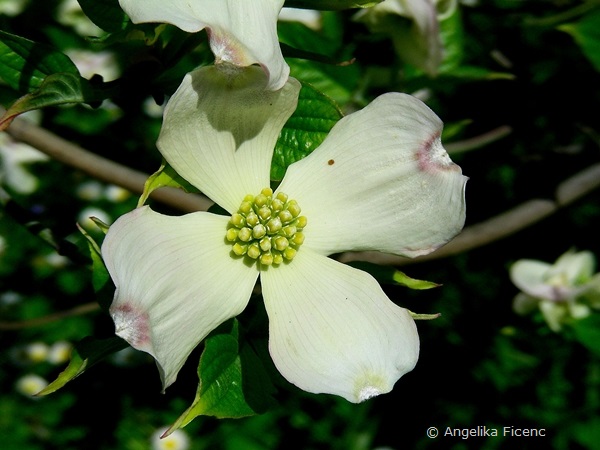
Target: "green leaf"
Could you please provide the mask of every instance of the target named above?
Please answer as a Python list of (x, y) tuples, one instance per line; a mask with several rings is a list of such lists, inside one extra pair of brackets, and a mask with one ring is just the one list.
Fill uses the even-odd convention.
[(20, 98), (10, 106), (4, 115), (0, 119), (0, 130), (5, 129), (16, 116), (25, 112), (45, 107), (76, 103), (90, 102), (99, 101), (103, 96), (100, 92), (92, 89), (88, 81), (80, 76), (79, 73), (62, 72), (48, 75), (40, 85), (38, 89)]
[(15, 35), (0, 31), (0, 78), (6, 82), (11, 88), (21, 92), (29, 92), (39, 89), (47, 76), (56, 73), (67, 73), (75, 75), (79, 75), (78, 69), (69, 57), (49, 46), (37, 43)]
[(278, 139), (271, 164), (271, 180), (280, 181), (284, 176), (289, 165), (307, 156), (322, 143), (331, 129), (343, 115), (335, 102), (308, 84), (303, 83), (300, 91), (297, 109), (284, 126)]
[(459, 67), (464, 57), (464, 42), (465, 44), (464, 32), (460, 10), (460, 7), (456, 6), (451, 14), (440, 21), (439, 25), (440, 31), (440, 36), (444, 50), (444, 57), (439, 70), (441, 74), (454, 68)]
[(593, 65), (596, 71), (600, 71), (600, 11), (596, 10), (583, 16), (578, 22), (561, 25), (557, 28), (568, 33), (573, 37), (585, 55)]
[(186, 425), (199, 415), (213, 416), (219, 418), (240, 418), (264, 412), (272, 403), (271, 394), (274, 390), (258, 357), (248, 345), (240, 345), (238, 341), (239, 337), (238, 322), (234, 319), (227, 322), (212, 333), (205, 341), (205, 347), (198, 368), (199, 383), (195, 399), (192, 404), (176, 421), (167, 431), (166, 435)]
[(128, 19), (126, 15), (120, 6), (118, 0), (78, 0), (79, 5), (88, 18), (99, 27), (108, 32), (116, 32), (125, 29)]
[(59, 374), (57, 378), (45, 388), (36, 395), (43, 396), (53, 393), (62, 387), (88, 369), (108, 356), (129, 346), (122, 338), (115, 337), (104, 339), (98, 339), (90, 337), (86, 337), (76, 344), (72, 352), (70, 362), (65, 370)]
[[(99, 292), (106, 284), (110, 277), (110, 276), (102, 259), (100, 247), (93, 237), (89, 235), (85, 229), (78, 224), (77, 227), (82, 234), (86, 238), (90, 250), (90, 254), (92, 261), (92, 284), (95, 292)], [(105, 234), (108, 229), (99, 224), (99, 226)]]
[(179, 175), (175, 171), (164, 159), (159, 169), (146, 180), (143, 192), (138, 202), (138, 207), (144, 205), (151, 193), (155, 190), (162, 187), (173, 187), (182, 189), (186, 192), (198, 192), (198, 190)]
[(360, 261), (354, 261), (347, 264), (353, 267), (367, 272), (375, 277), (380, 283), (392, 284), (405, 286), (411, 289), (420, 290), (424, 290), (438, 287), (441, 285), (433, 282), (415, 279), (408, 276), (404, 273), (390, 266), (383, 266), (372, 263)]
[(594, 313), (583, 319), (574, 321), (572, 324), (572, 328), (574, 332), (575, 339), (579, 341), (584, 346), (589, 350), (599, 356), (600, 356), (600, 313)]
[(374, 6), (384, 0), (285, 0), (285, 7), (308, 9), (325, 10), (340, 10), (358, 8), (366, 8)]

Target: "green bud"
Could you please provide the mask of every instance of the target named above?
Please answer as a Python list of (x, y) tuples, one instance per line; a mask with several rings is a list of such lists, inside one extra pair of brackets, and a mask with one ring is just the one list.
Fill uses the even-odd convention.
[(280, 251), (284, 250), (289, 246), (289, 242), (287, 238), (283, 236), (279, 236), (275, 238), (274, 238), (272, 243), (273, 243), (274, 248)]
[(260, 223), (253, 227), (252, 234), (253, 238), (258, 239), (259, 239), (266, 235), (266, 227)]
[(306, 216), (299, 216), (301, 210), (296, 200), (288, 200), (288, 196), (280, 191), (274, 198), (271, 188), (265, 188), (257, 196), (249, 195), (245, 196), (237, 212), (231, 216), (226, 232), (226, 240), (232, 243), (232, 251), (234, 255), (243, 256), (250, 260), (255, 260), (262, 266), (277, 266), (286, 261), (291, 261), (304, 241), (304, 234), (301, 232), (307, 223)]

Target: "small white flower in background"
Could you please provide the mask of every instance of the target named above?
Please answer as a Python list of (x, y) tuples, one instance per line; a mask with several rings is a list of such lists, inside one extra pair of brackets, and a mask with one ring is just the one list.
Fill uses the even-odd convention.
[(6, 306), (10, 306), (18, 304), (22, 299), (22, 295), (16, 292), (12, 291), (7, 291), (0, 294), (0, 305)]
[(151, 439), (152, 450), (187, 450), (190, 445), (189, 437), (183, 430), (179, 429), (174, 430), (169, 436), (161, 439), (161, 437), (168, 428), (163, 428), (154, 432)]
[(272, 154), (280, 131), (296, 107), (301, 83), (291, 77), (280, 91), (265, 90), (269, 80), (260, 68), (220, 64), (199, 69), (187, 75), (167, 105), (157, 147), (176, 172), (230, 213), (231, 217), (202, 212), (176, 217), (161, 215), (145, 205), (119, 218), (109, 229), (102, 246), (102, 255), (117, 289), (110, 310), (118, 335), (155, 358), (165, 388), (172, 384), (192, 349), (222, 322), (243, 312), (259, 276), (269, 321), (269, 350), (276, 367), (286, 379), (307, 392), (336, 394), (356, 403), (389, 391), (400, 377), (414, 368), (419, 354), (419, 340), (415, 324), (409, 312), (391, 302), (373, 276), (327, 257), (343, 251), (375, 250), (412, 257), (427, 254), (445, 244), (461, 230), (465, 219), (464, 187), (467, 179), (449, 158), (440, 141), (442, 122), (425, 104), (407, 94), (383, 94), (364, 109), (343, 118), (336, 124), (322, 144), (307, 157), (291, 165), (275, 193), (268, 186)]
[[(47, 155), (28, 145), (15, 141), (11, 136), (6, 133), (0, 133), (0, 183), (5, 185), (12, 190), (20, 194), (31, 194), (37, 189), (39, 182), (37, 178), (28, 171), (27, 166), (34, 163), (45, 162), (50, 159)], [(41, 117), (39, 111), (25, 113), (20, 117), (38, 124)]]
[(70, 262), (69, 258), (63, 255), (61, 255), (56, 252), (52, 252), (43, 256), (43, 260), (45, 264), (55, 269), (63, 268), (67, 266)]
[(76, 188), (76, 195), (80, 198), (87, 201), (92, 201), (107, 200), (114, 203), (119, 203), (125, 200), (131, 196), (131, 192), (119, 186), (110, 184), (106, 185), (94, 180), (90, 180), (82, 183)]
[(83, 78), (90, 79), (95, 75), (100, 75), (105, 82), (116, 80), (120, 75), (120, 68), (113, 52), (104, 51), (94, 52), (89, 50), (79, 49), (69, 49), (64, 52), (73, 61)]
[(143, 103), (142, 107), (144, 112), (151, 118), (161, 118), (164, 110), (164, 108), (161, 104), (160, 106), (153, 97), (148, 97)]
[(108, 185), (104, 192), (104, 197), (108, 200), (114, 203), (120, 203), (126, 200), (131, 197), (131, 192), (119, 186), (113, 185)]
[(102, 198), (104, 189), (104, 185), (98, 181), (92, 180), (81, 183), (76, 189), (76, 194), (80, 199), (88, 201), (96, 201)]
[(228, 63), (240, 66), (260, 65), (268, 76), (267, 89), (274, 90), (280, 89), (285, 83), (289, 75), (289, 68), (284, 59), (279, 46), (277, 31), (277, 22), (284, 0), (254, 0), (250, 1), (228, 0), (172, 0), (167, 2), (163, 0), (119, 0), (120, 5), (134, 23), (160, 22), (169, 23), (187, 32), (193, 33), (206, 29), (211, 49), (215, 57), (215, 63)]
[(25, 8), (29, 2), (29, 0), (0, 0), (0, 13), (8, 16), (13, 17), (21, 13)]
[(96, 218), (108, 225), (112, 224), (112, 219), (107, 212), (99, 208), (95, 207), (87, 207), (80, 211), (77, 222), (87, 231), (91, 231), (95, 232), (98, 231), (98, 227), (91, 218)]
[[(444, 48), (441, 40), (439, 24), (443, 20), (453, 14), (457, 6), (457, 0), (385, 0), (372, 7), (361, 10), (354, 16), (354, 20), (362, 22), (373, 32), (386, 34), (390, 36), (398, 54), (409, 63), (421, 69), (430, 75), (436, 74), (444, 57)], [(407, 19), (413, 23), (409, 26), (405, 23)]]
[(34, 399), (38, 399), (38, 397), (32, 397), (46, 387), (50, 384), (43, 378), (35, 374), (27, 374), (17, 380), (15, 387), (18, 392), (26, 396)]
[(291, 8), (283, 7), (279, 15), (279, 21), (288, 21), (299, 22), (314, 30), (319, 30), (322, 26), (321, 18), (322, 20), (321, 12), (316, 10)]
[(514, 285), (522, 291), (514, 298), (513, 307), (518, 314), (529, 314), (538, 307), (551, 330), (556, 332), (560, 331), (565, 323), (586, 317), (591, 313), (591, 309), (600, 309), (600, 274), (594, 274), (595, 268), (595, 259), (593, 254), (588, 251), (577, 252), (570, 250), (558, 258), (554, 264), (528, 259), (523, 259), (516, 262), (510, 267), (510, 277)]
[(66, 341), (58, 341), (50, 346), (46, 360), (50, 363), (56, 365), (60, 365), (68, 361), (69, 361), (71, 353), (73, 346), (70, 342)]
[(57, 10), (57, 21), (63, 25), (71, 27), (81, 36), (86, 37), (103, 35), (104, 31), (93, 23), (84, 13), (77, 0), (63, 0), (60, 4)]
[(24, 347), (24, 354), (28, 361), (35, 363), (40, 363), (46, 361), (49, 352), (49, 348), (47, 344), (43, 342), (34, 342), (29, 344)]

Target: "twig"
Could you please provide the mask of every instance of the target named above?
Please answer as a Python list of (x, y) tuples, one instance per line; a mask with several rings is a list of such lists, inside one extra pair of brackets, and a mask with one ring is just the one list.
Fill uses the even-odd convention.
[(464, 152), (479, 148), (508, 135), (512, 132), (511, 126), (503, 125), (478, 136), (460, 141), (443, 144), (449, 154), (455, 154)]
[(53, 313), (42, 317), (21, 321), (0, 321), (0, 330), (4, 331), (11, 330), (17, 330), (39, 326), (40, 326), (66, 318), (86, 314), (100, 310), (100, 306), (95, 302), (90, 302), (73, 308), (69, 310)]
[[(56, 160), (80, 170), (100, 180), (120, 186), (134, 193), (139, 194), (143, 192), (144, 184), (149, 175), (132, 169), (97, 155), (78, 146), (38, 126), (20, 118), (16, 118), (5, 132), (17, 140), (32, 146)], [(212, 201), (202, 195), (186, 193), (182, 190), (169, 187), (165, 187), (153, 191), (150, 197), (165, 204), (186, 212), (205, 210), (212, 205)], [(0, 117), (3, 111), (0, 106)]]

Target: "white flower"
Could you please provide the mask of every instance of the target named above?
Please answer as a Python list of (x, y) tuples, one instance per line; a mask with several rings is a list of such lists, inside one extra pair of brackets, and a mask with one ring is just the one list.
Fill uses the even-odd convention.
[(14, 140), (5, 132), (0, 135), (0, 183), (5, 184), (17, 193), (24, 194), (31, 194), (38, 188), (38, 179), (27, 170), (27, 165), (35, 163), (48, 161), (49, 157), (38, 150), (26, 144), (21, 143)]
[(267, 88), (274, 90), (281, 89), (289, 76), (289, 67), (285, 62), (279, 46), (277, 31), (277, 19), (285, 0), (254, 0), (250, 1), (228, 0), (172, 0), (167, 2), (163, 0), (119, 0), (120, 5), (134, 23), (163, 22), (172, 24), (187, 32), (197, 32), (206, 28), (208, 34), (211, 48), (217, 63), (226, 62), (241, 66), (260, 64), (269, 76)]
[[(372, 7), (361, 10), (354, 16), (355, 20), (364, 22), (371, 31), (389, 34), (398, 53), (408, 62), (432, 75), (436, 74), (444, 56), (444, 51), (440, 36), (439, 23), (455, 11), (457, 4), (457, 0), (385, 0)], [(411, 27), (406, 26), (405, 19), (409, 19), (412, 23)]]
[(76, 195), (81, 199), (89, 201), (96, 201), (102, 198), (104, 186), (103, 184), (94, 180), (86, 181), (80, 184), (76, 189)]
[(161, 438), (161, 437), (168, 428), (163, 428), (154, 432), (151, 439), (152, 450), (187, 450), (190, 445), (189, 437), (187, 435), (183, 430), (177, 429), (171, 432), (168, 436)]
[(28, 360), (32, 362), (37, 363), (44, 362), (47, 357), (49, 352), (49, 348), (47, 344), (43, 342), (33, 342), (29, 344), (24, 347), (24, 352)]
[(179, 217), (158, 214), (145, 205), (123, 216), (110, 227), (101, 250), (117, 290), (110, 310), (118, 335), (155, 358), (165, 388), (171, 384), (193, 348), (216, 326), (244, 311), (259, 276), (269, 321), (269, 349), (275, 365), (285, 378), (307, 392), (337, 394), (354, 403), (391, 390), (396, 381), (417, 364), (419, 344), (415, 323), (408, 311), (392, 303), (372, 276), (326, 257), (345, 250), (377, 250), (411, 257), (431, 253), (461, 230), (465, 218), (464, 189), (466, 179), (441, 146), (442, 121), (420, 101), (405, 94), (394, 93), (381, 96), (369, 106), (340, 120), (320, 147), (304, 159), (290, 166), (276, 193), (268, 190), (270, 162), (278, 135), (296, 106), (300, 84), (291, 77), (280, 91), (265, 91), (267, 80), (260, 68), (214, 65), (189, 73), (167, 105), (157, 148), (177, 172), (231, 214), (231, 218), (200, 211)]
[(76, 66), (83, 78), (90, 79), (95, 75), (100, 75), (105, 82), (112, 81), (118, 78), (120, 74), (120, 69), (116, 58), (113, 53), (106, 51), (95, 52), (82, 49), (67, 49), (66, 53)]
[(4, 14), (8, 16), (13, 17), (18, 15), (24, 10), (28, 3), (28, 0), (0, 0), (0, 14)]
[(279, 15), (279, 20), (282, 21), (299, 22), (314, 30), (320, 30), (322, 27), (322, 19), (321, 12), (317, 10), (307, 9), (300, 9), (283, 7)]
[(71, 353), (73, 346), (70, 342), (64, 341), (58, 341), (50, 346), (49, 352), (47, 357), (47, 361), (52, 364), (57, 365), (62, 364), (69, 361)]
[(31, 397), (38, 393), (43, 389), (48, 386), (48, 382), (43, 378), (37, 375), (33, 374), (27, 374), (20, 378), (17, 382), (15, 386), (18, 392), (26, 396)]
[(586, 317), (590, 314), (590, 307), (595, 308), (600, 307), (600, 274), (594, 275), (595, 259), (590, 251), (575, 252), (571, 250), (559, 257), (555, 263), (551, 264), (536, 260), (524, 259), (515, 262), (510, 269), (510, 279), (522, 291), (514, 298), (513, 307), (518, 314), (526, 314), (538, 308), (542, 313), (549, 327), (556, 332), (560, 331), (564, 323), (573, 319), (580, 319)]
[(106, 224), (112, 223), (112, 219), (109, 214), (105, 211), (99, 208), (95, 207), (86, 207), (79, 212), (78, 218), (78, 222), (82, 227), (88, 231), (97, 231), (98, 227), (92, 219), (92, 218), (96, 218)]
[(94, 24), (85, 14), (81, 8), (77, 0), (63, 0), (60, 4), (57, 13), (57, 21), (63, 25), (73, 27), (78, 34), (85, 37), (90, 36), (99, 36), (103, 34), (103, 30)]

